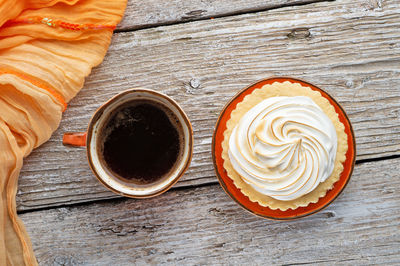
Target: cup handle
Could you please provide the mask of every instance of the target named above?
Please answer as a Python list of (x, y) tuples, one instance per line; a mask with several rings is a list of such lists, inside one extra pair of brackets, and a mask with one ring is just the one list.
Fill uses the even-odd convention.
[(78, 147), (86, 146), (86, 144), (87, 132), (68, 132), (63, 135), (63, 145), (66, 145)]

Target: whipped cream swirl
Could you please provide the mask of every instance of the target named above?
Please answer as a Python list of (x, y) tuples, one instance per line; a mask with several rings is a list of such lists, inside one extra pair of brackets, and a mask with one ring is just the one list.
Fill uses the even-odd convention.
[(229, 140), (229, 147), (228, 154), (233, 167), (243, 180), (259, 192), (277, 199), (286, 201), (298, 198), (314, 190), (320, 182), (325, 181), (331, 174), (334, 168), (337, 148), (337, 136), (335, 128), (331, 120), (311, 98), (302, 96), (294, 97), (271, 97), (259, 103), (247, 112), (233, 130)]

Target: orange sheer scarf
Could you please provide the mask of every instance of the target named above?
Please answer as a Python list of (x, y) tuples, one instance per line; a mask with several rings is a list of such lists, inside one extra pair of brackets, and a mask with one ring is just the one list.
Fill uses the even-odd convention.
[(24, 158), (36, 147), (49, 139), (52, 133), (58, 126), (68, 101), (82, 88), (84, 80), (93, 67), (101, 63), (109, 45), (113, 30), (122, 17), (126, 4), (126, 0), (24, 0), (0, 0), (0, 186), (1, 190), (0, 205), (0, 265), (37, 265), (29, 238), (21, 221), (17, 216), (15, 199), (19, 174)]

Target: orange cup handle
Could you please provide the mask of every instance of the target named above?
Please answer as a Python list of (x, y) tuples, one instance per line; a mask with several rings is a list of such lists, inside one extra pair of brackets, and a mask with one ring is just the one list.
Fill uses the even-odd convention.
[(86, 145), (87, 132), (68, 132), (63, 135), (63, 145), (67, 145), (79, 147), (83, 146), (87, 146)]

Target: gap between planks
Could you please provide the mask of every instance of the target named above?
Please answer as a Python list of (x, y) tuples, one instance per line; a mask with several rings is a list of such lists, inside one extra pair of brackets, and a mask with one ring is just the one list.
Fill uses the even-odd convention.
[[(33, 208), (17, 211), (18, 214), (30, 213), (30, 212), (50, 210), (53, 209), (69, 207), (76, 207), (89, 205), (94, 203), (111, 202), (118, 202), (128, 198), (114, 194), (113, 196), (100, 199), (86, 200), (81, 202), (77, 202), (70, 204), (51, 205), (51, 206)], [(169, 191), (174, 191), (191, 190), (189, 189), (208, 187), (219, 184), (216, 175), (209, 178), (215, 178), (215, 181), (205, 182), (206, 183), (192, 184), (184, 185), (176, 187), (172, 187)], [(372, 159), (368, 159), (356, 160), (355, 164), (357, 166), (362, 164), (375, 162), (393, 160), (400, 159), (400, 155), (391, 155), (393, 156), (381, 157)], [(204, 178), (199, 178), (202, 179)]]
[[(280, 1), (270, 1), (273, 3), (266, 3), (262, 0), (262, 7), (252, 3), (244, 3), (249, 5), (249, 7), (243, 7), (240, 9), (236, 9), (232, 5), (229, 10), (219, 13), (217, 11), (211, 12), (207, 12), (207, 10), (199, 10), (195, 5), (197, 1), (190, 1), (194, 10), (179, 14), (179, 11), (175, 10), (174, 11), (175, 18), (166, 19), (158, 21), (144, 23), (136, 20), (139, 18), (132, 16), (135, 12), (134, 7), (130, 6), (132, 1), (128, 1), (128, 5), (123, 19), (114, 31), (114, 33), (129, 32), (139, 30), (141, 30), (163, 26), (167, 26), (179, 24), (183, 24), (191, 22), (204, 20), (222, 18), (232, 16), (262, 12), (289, 7), (297, 7), (322, 2), (333, 2), (336, 0), (308, 0)], [(218, 3), (223, 6), (228, 1), (222, 0), (209, 4), (218, 6)], [(160, 10), (157, 12), (162, 12), (164, 10)], [(157, 13), (156, 10), (152, 11)]]

